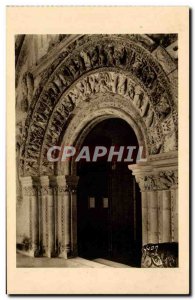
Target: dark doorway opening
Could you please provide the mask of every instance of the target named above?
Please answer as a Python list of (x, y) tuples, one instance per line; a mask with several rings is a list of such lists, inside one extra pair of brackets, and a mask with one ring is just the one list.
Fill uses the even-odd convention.
[[(77, 172), (79, 177), (78, 190), (77, 224), (78, 234), (78, 255), (85, 258), (90, 259), (102, 258), (130, 265), (136, 267), (140, 267), (141, 263), (141, 248), (142, 244), (141, 219), (141, 194), (134, 177), (128, 167), (129, 162), (117, 162), (116, 157), (112, 162), (108, 162), (103, 158), (93, 162), (80, 161), (77, 165)], [(104, 121), (95, 126), (86, 138), (83, 144), (93, 150), (95, 146), (104, 146), (109, 148), (111, 146), (138, 146), (137, 139), (133, 130), (126, 122), (118, 118), (112, 118)], [(136, 155), (134, 155), (134, 161), (131, 163), (136, 163)]]

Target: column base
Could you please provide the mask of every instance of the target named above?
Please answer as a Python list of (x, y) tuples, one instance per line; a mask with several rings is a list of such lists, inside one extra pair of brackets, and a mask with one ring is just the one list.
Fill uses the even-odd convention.
[(58, 256), (60, 258), (68, 259), (68, 253), (65, 251), (61, 252)]
[(44, 250), (43, 253), (42, 257), (43, 256), (44, 257), (51, 258), (52, 256), (51, 251), (49, 248), (48, 250)]
[(74, 246), (72, 251), (71, 252), (70, 257), (73, 258), (78, 256), (78, 251), (77, 246)]
[(30, 249), (26, 249), (24, 245), (22, 244), (17, 244), (16, 246), (16, 250), (17, 252), (22, 254), (26, 256), (32, 257), (36, 257), (40, 256), (39, 253), (39, 249), (38, 251), (37, 247), (33, 247)]

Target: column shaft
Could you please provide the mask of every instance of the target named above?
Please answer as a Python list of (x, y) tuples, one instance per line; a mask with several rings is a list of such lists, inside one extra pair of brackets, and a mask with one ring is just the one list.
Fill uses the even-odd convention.
[(162, 191), (163, 195), (163, 229), (162, 242), (171, 242), (171, 195), (169, 190), (164, 190)]
[(172, 242), (178, 242), (178, 201), (177, 197), (178, 193), (178, 189), (174, 188), (172, 189), (171, 190), (171, 238)]
[(40, 190), (42, 207), (42, 212), (41, 216), (42, 222), (42, 246), (43, 256), (50, 257), (51, 257), (53, 250), (53, 241), (52, 243), (53, 237), (53, 232), (52, 228), (53, 224), (53, 210), (52, 212), (53, 206), (53, 199), (52, 192), (49, 185), (49, 179), (47, 176), (44, 176), (40, 177)]
[(149, 224), (148, 241), (150, 243), (158, 243), (159, 240), (158, 235), (158, 207), (157, 192), (155, 191), (151, 191), (147, 193), (148, 197), (148, 220)]
[(56, 178), (57, 190), (57, 222), (58, 228), (57, 226), (58, 244), (58, 256), (66, 259), (68, 258), (68, 254), (70, 250), (70, 198), (69, 191), (66, 184), (65, 176), (57, 176)]
[(68, 242), (70, 242), (70, 252), (71, 256), (77, 256), (77, 190), (77, 186), (79, 177), (78, 177), (74, 175), (68, 175), (70, 176), (66, 176), (66, 179), (67, 185), (69, 189), (70, 195), (69, 193), (70, 198), (69, 207), (68, 213), (69, 211), (69, 216), (70, 224), (69, 222), (70, 230), (70, 235), (67, 237), (69, 237)]
[(30, 199), (30, 208), (31, 206), (30, 212), (30, 216), (31, 232), (32, 244), (32, 248), (35, 256), (38, 252), (38, 240), (39, 235), (38, 234), (39, 230), (38, 215), (37, 217), (38, 207), (38, 203), (37, 194), (35, 191), (35, 195), (31, 196)]
[(160, 189), (157, 193), (158, 193), (158, 221), (159, 237), (159, 243), (161, 243), (163, 238), (163, 193)]
[(60, 256), (65, 257), (63, 258), (68, 258), (68, 254), (70, 250), (70, 199), (69, 192), (67, 189), (64, 193), (62, 200), (61, 207), (61, 223), (62, 241), (62, 250), (60, 254)]
[(77, 196), (76, 191), (72, 191), (71, 194), (71, 252), (72, 256), (77, 256), (78, 252), (77, 245)]
[(148, 205), (147, 192), (145, 191), (143, 191), (141, 195), (142, 197), (142, 245), (146, 245), (148, 242)]
[(28, 248), (29, 255), (34, 256), (38, 255), (39, 239), (39, 226), (38, 219), (39, 221), (38, 212), (38, 195), (37, 190), (34, 184), (33, 183), (33, 179), (30, 177), (22, 177), (21, 180), (23, 195), (23, 201), (27, 202), (26, 203), (29, 208), (29, 212), (26, 212), (28, 216), (29, 220), (29, 236), (26, 237), (29, 239), (29, 246), (28, 244), (29, 250)]

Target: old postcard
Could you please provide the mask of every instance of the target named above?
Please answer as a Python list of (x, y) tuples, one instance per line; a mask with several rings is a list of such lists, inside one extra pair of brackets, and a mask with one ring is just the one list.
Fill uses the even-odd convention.
[(7, 7), (7, 272), (7, 294), (189, 294), (189, 130), (189, 93), (188, 89), (189, 81), (189, 8), (182, 7)]

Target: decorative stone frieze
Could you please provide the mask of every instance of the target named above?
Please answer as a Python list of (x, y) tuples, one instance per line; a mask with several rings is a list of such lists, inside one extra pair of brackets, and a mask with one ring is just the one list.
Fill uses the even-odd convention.
[(152, 191), (165, 190), (178, 187), (178, 168), (177, 151), (174, 152), (170, 153), (170, 157), (167, 153), (149, 157), (147, 162), (143, 163), (139, 163), (135, 165), (129, 165), (129, 169), (132, 170), (138, 183), (140, 187), (141, 191)]
[(167, 171), (160, 171), (160, 172), (153, 175), (138, 175), (137, 174), (136, 179), (142, 191), (159, 190), (169, 189), (178, 185), (178, 171), (176, 170), (169, 170)]

